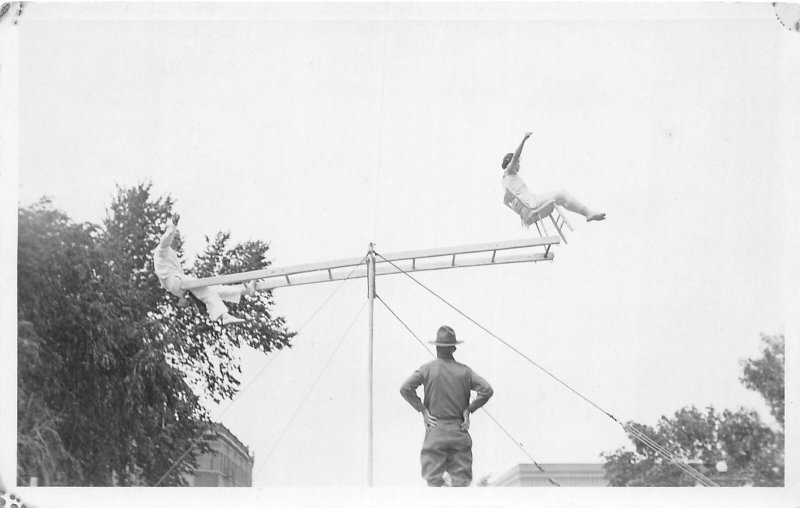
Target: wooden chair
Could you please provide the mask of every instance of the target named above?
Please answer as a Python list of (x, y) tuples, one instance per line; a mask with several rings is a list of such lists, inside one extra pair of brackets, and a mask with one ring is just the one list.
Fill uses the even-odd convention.
[[(504, 204), (521, 217), (522, 225), (529, 229), (530, 225), (535, 225), (541, 237), (549, 236), (544, 220), (549, 217), (554, 227), (565, 244), (568, 243), (562, 229), (565, 224), (571, 232), (573, 229), (566, 218), (562, 209), (554, 202), (547, 202), (534, 209), (517, 196), (507, 190), (504, 197)], [(555, 211), (556, 217), (552, 217)]]

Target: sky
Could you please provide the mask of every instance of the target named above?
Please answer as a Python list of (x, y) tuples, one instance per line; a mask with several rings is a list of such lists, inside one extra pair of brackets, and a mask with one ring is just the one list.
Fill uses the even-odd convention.
[[(519, 173), (534, 192), (564, 189), (609, 218), (592, 224), (570, 214), (573, 229), (550, 262), (446, 270), (415, 275), (423, 283), (620, 420), (651, 424), (685, 406), (756, 409), (766, 422), (774, 422), (759, 395), (741, 386), (741, 360), (760, 355), (760, 334), (783, 334), (790, 325), (791, 215), (797, 178), (790, 171), (797, 121), (790, 113), (800, 59), (797, 35), (778, 25), (770, 4), (617, 5), (467, 4), (141, 5), (29, 4), (18, 28), (18, 146), (17, 203), (25, 207), (45, 195), (76, 221), (101, 222), (116, 188), (150, 180), (156, 194), (175, 198), (187, 255), (201, 251), (205, 236), (229, 230), (234, 241), (267, 240), (274, 268), (364, 255), (371, 241), (380, 253), (527, 238), (533, 236), (503, 204), (500, 161), (530, 130)], [(275, 289), (276, 310), (298, 334), (293, 349), (269, 356), (242, 349), (244, 391), (234, 404), (209, 409), (255, 453), (254, 487), (361, 487), (366, 479), (368, 358), (365, 280)], [(617, 424), (401, 275), (378, 277), (377, 292), (422, 340), (432, 340), (439, 325), (449, 324), (464, 342), (455, 357), (489, 380), (496, 392), (486, 408), (538, 462), (601, 462), (600, 454), (631, 444)], [(420, 488), (419, 451), (423, 436), (421, 417), (399, 396), (399, 385), (430, 356), (379, 302), (375, 302), (374, 419), (375, 486)], [(481, 411), (473, 416), (474, 476), (496, 478), (528, 457)]]

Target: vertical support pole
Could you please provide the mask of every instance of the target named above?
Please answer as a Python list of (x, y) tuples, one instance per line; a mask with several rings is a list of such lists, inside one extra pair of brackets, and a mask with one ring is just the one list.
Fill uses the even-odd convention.
[(375, 257), (374, 246), (371, 242), (369, 246), (368, 262), (367, 266), (368, 270), (369, 323), (368, 342), (368, 429), (367, 486), (372, 488), (373, 484), (373, 346), (374, 316), (375, 280)]

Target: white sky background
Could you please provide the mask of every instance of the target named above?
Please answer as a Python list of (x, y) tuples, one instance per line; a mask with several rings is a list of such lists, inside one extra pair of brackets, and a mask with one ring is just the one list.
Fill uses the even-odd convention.
[[(276, 267), (363, 255), (371, 240), (382, 253), (534, 236), (502, 203), (500, 162), (528, 130), (535, 131), (523, 153), (521, 174), (534, 192), (562, 188), (609, 215), (607, 221), (589, 224), (570, 214), (575, 230), (555, 252), (555, 262), (452, 270), (415, 276), (621, 420), (651, 424), (685, 405), (756, 408), (767, 422), (773, 421), (761, 399), (739, 383), (740, 359), (759, 355), (759, 333), (785, 332), (786, 239), (791, 188), (786, 157), (791, 119), (785, 105), (798, 65), (798, 36), (778, 25), (770, 4), (610, 6), (606, 5), (412, 5), (83, 6), (28, 4), (19, 26), (19, 204), (28, 205), (45, 193), (74, 220), (100, 222), (116, 187), (152, 179), (156, 193), (175, 197), (188, 254), (201, 250), (204, 236), (228, 229), (236, 240), (265, 239)], [(267, 463), (263, 462), (365, 298), (366, 282), (350, 281), (224, 415), (221, 421), (256, 453), (254, 486), (361, 486), (366, 478), (366, 309)], [(440, 324), (450, 324), (465, 342), (455, 354), (496, 388), (487, 408), (539, 462), (600, 462), (599, 453), (631, 445), (618, 425), (428, 295), (405, 276), (379, 277), (378, 294), (426, 341)], [(399, 384), (429, 356), (377, 301), (375, 305), (375, 483), (379, 486), (421, 486), (418, 455), (423, 435), (421, 419), (398, 395)], [(473, 416), (474, 477), (497, 476), (527, 459), (483, 413)], [(276, 290), (277, 312), (296, 330), (337, 287), (336, 283)], [(245, 350), (243, 380), (251, 380), (270, 358)]]

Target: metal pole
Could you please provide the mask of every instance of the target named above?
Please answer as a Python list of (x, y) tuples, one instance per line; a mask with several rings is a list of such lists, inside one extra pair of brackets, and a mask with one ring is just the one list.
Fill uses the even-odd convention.
[(375, 257), (374, 246), (370, 242), (368, 260), (368, 287), (369, 309), (368, 358), (368, 430), (367, 487), (373, 487), (373, 344), (374, 316), (373, 312), (374, 308), (375, 288)]

